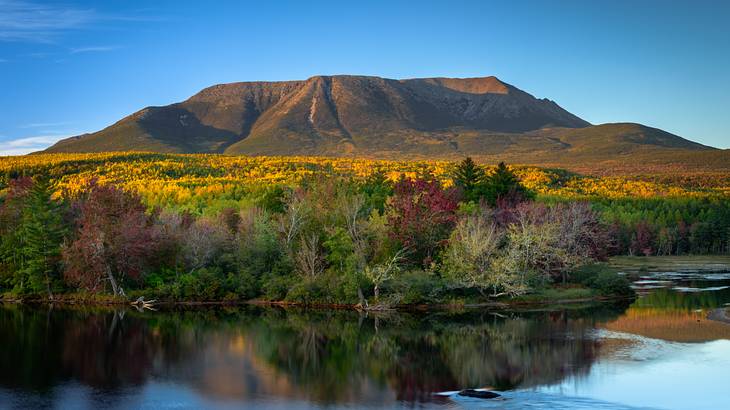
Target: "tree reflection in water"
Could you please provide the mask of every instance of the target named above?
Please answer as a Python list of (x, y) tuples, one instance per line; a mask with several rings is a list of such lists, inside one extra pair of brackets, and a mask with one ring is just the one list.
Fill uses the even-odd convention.
[(627, 306), (603, 306), (590, 308), (544, 312), (453, 312), (360, 314), (352, 311), (310, 311), (252, 307), (196, 309), (147, 312), (11, 306), (0, 309), (0, 371), (0, 388), (11, 388), (42, 395), (69, 380), (106, 392), (150, 388), (150, 380), (167, 382), (214, 400), (245, 402), (270, 398), (303, 400), (321, 403), (364, 403), (375, 405), (396, 401), (421, 402), (434, 400), (433, 392), (483, 386), (506, 390), (559, 382), (568, 376), (586, 375), (599, 353), (600, 343), (591, 334), (598, 324), (617, 318)]

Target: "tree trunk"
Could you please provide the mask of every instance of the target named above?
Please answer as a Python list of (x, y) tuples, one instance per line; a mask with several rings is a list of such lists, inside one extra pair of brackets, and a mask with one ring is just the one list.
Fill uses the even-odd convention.
[(360, 287), (359, 286), (357, 290), (358, 294), (359, 302), (361, 307), (366, 308), (368, 307), (368, 303), (364, 296)]
[(374, 287), (374, 298), (377, 300), (379, 300), (379, 289), (380, 291), (378, 284), (375, 284)]
[(51, 301), (54, 299), (50, 285), (50, 277), (49, 279), (47, 274), (45, 282), (46, 288), (49, 298)]
[(114, 296), (118, 296), (119, 292), (119, 288), (111, 270), (109, 266), (107, 264), (106, 268), (106, 272), (109, 280), (111, 284)]

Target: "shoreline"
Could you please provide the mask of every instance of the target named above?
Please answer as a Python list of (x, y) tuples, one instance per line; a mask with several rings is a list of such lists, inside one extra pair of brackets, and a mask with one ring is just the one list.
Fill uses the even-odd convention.
[[(370, 312), (395, 311), (416, 311), (462, 309), (477, 309), (482, 308), (495, 309), (523, 308), (568, 305), (576, 305), (592, 303), (602, 303), (617, 302), (623, 300), (633, 300), (635, 297), (617, 296), (596, 296), (585, 298), (530, 300), (498, 301), (478, 303), (450, 304), (419, 304), (386, 306), (382, 305), (372, 305), (364, 309), (360, 304), (310, 303), (279, 301), (253, 300), (243, 301), (157, 301), (151, 307), (198, 307), (241, 306), (247, 305), (265, 307), (299, 308), (310, 309), (352, 310)], [(41, 298), (6, 298), (0, 297), (0, 304), (35, 305), (61, 305), (87, 307), (111, 307), (115, 306), (142, 307), (134, 304), (132, 300), (122, 300), (68, 297), (59, 297), (52, 300)]]

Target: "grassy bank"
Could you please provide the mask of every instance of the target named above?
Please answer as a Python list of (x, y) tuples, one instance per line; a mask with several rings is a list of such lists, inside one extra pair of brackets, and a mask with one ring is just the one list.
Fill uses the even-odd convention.
[(358, 303), (314, 298), (306, 301), (291, 299), (246, 299), (229, 295), (224, 298), (171, 297), (154, 288), (138, 289), (130, 291), (126, 297), (95, 293), (80, 292), (55, 294), (52, 299), (46, 294), (20, 295), (9, 293), (0, 294), (0, 301), (7, 303), (51, 303), (75, 305), (128, 305), (142, 297), (146, 300), (155, 300), (157, 305), (225, 305), (248, 304), (290, 306), (302, 306), (320, 308), (362, 308), (366, 306), (373, 308), (404, 309), (450, 307), (505, 307), (519, 305), (547, 305), (631, 298), (635, 295), (627, 280), (614, 269), (605, 264), (595, 264), (584, 267), (568, 276), (568, 282), (537, 287), (528, 293), (514, 297), (502, 296), (494, 298), (473, 292), (449, 289), (447, 283), (436, 279), (431, 282), (405, 288), (396, 286), (391, 288), (389, 297), (378, 299), (371, 297), (363, 300)]

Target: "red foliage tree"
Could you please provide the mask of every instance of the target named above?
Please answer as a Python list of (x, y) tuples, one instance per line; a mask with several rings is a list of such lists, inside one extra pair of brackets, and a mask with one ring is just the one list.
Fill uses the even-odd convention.
[(428, 266), (432, 261), (436, 251), (445, 244), (456, 222), (456, 212), (458, 205), (458, 192), (454, 189), (444, 190), (438, 181), (432, 178), (419, 178), (414, 180), (403, 178), (395, 184), (394, 193), (388, 204), (388, 216), (389, 236), (401, 244), (409, 251), (409, 258), (414, 262)]
[(640, 255), (651, 256), (654, 252), (653, 244), (655, 243), (654, 235), (654, 231), (651, 225), (645, 221), (641, 221), (636, 226), (630, 249), (631, 254), (636, 255)]
[(102, 291), (108, 282), (116, 296), (124, 294), (121, 285), (126, 279), (138, 280), (148, 265), (156, 249), (157, 230), (153, 222), (153, 216), (147, 214), (146, 209), (139, 196), (110, 185), (99, 185), (92, 181), (87, 191), (75, 204), (77, 214), (75, 240), (63, 249), (63, 257), (65, 269), (64, 276), (68, 282), (94, 292)]

